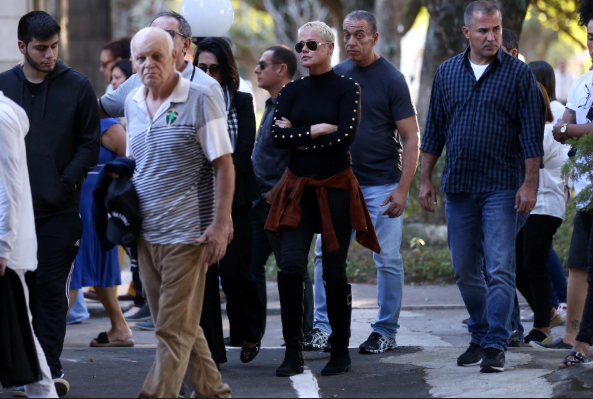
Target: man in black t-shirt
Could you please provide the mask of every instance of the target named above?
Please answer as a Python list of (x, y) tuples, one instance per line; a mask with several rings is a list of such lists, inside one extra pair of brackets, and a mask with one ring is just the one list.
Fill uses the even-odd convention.
[[(403, 260), (400, 252), (403, 224), (403, 214), (407, 204), (408, 194), (418, 164), (420, 136), (415, 107), (405, 78), (393, 64), (376, 54), (374, 50), (379, 38), (376, 19), (371, 13), (356, 10), (345, 18), (344, 25), (345, 44), (349, 59), (334, 68), (336, 73), (354, 79), (362, 88), (362, 122), (356, 139), (351, 149), (354, 173), (359, 181), (377, 233), (382, 250), (380, 255), (375, 254), (374, 258), (378, 272), (378, 289), (379, 313), (373, 326), (373, 332), (367, 341), (360, 346), (360, 353), (382, 353), (397, 348), (395, 337), (398, 332), (404, 282)], [(322, 275), (321, 240), (319, 236), (316, 249), (315, 299), (316, 303), (315, 330), (305, 338), (304, 347), (309, 350), (325, 349), (327, 339), (332, 332), (328, 319)]]

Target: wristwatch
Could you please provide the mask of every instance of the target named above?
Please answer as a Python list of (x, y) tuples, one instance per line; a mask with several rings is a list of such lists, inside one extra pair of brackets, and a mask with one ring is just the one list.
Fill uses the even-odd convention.
[(568, 140), (570, 138), (567, 135), (567, 128), (569, 124), (568, 123), (564, 123), (566, 124), (563, 124), (560, 131), (564, 140)]

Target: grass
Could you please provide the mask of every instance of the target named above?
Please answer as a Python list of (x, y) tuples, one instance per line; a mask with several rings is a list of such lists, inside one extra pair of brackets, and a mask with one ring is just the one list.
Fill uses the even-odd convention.
[[(423, 245), (424, 241), (419, 238), (415, 238), (409, 243), (403, 243), (401, 253), (403, 258), (406, 283), (451, 284), (455, 283), (453, 269), (449, 250), (446, 244), (442, 243), (431, 245)], [(353, 241), (347, 262), (347, 272), (350, 283), (376, 283), (377, 273), (372, 252)], [(571, 242), (575, 210), (573, 206), (568, 211), (564, 222), (554, 238), (554, 247), (564, 265), (566, 265)], [(276, 279), (277, 267), (273, 255), (267, 262), (267, 276), (272, 280)], [(309, 255), (308, 267), (312, 277), (314, 276), (314, 242)]]
[[(430, 246), (416, 245), (412, 248), (402, 248), (406, 283), (432, 283), (437, 284), (454, 283), (453, 275), (454, 275), (448, 248), (442, 245)], [(353, 241), (347, 262), (347, 272), (350, 283), (377, 283), (377, 273), (372, 252)], [(276, 280), (277, 270), (275, 259), (271, 256), (266, 266), (268, 279)], [(314, 245), (309, 255), (308, 269), (312, 277), (314, 276)]]

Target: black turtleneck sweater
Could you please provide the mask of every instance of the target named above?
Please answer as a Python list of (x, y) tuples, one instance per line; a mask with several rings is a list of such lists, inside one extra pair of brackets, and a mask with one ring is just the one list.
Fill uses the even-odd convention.
[[(339, 173), (352, 166), (350, 147), (354, 141), (359, 127), (361, 116), (361, 88), (352, 78), (336, 75), (333, 70), (322, 75), (314, 75), (287, 84), (277, 98), (275, 119), (280, 120), (286, 118), (291, 122), (293, 127), (284, 129), (277, 126), (273, 126), (272, 133), (275, 146), (278, 148), (291, 150), (288, 166), (289, 170), (299, 177), (308, 177), (321, 180)], [(315, 139), (311, 139), (311, 126), (324, 123), (338, 126), (338, 131)], [(304, 151), (297, 148), (304, 147)]]

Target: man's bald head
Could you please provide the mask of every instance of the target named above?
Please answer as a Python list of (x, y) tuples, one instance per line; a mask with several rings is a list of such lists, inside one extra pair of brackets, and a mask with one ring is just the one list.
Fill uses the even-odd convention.
[(151, 88), (159, 86), (168, 81), (171, 77), (175, 75), (175, 60), (177, 53), (174, 47), (173, 41), (170, 35), (161, 29), (149, 27), (143, 29), (136, 34), (132, 40), (131, 45), (131, 50), (134, 63), (141, 79), (145, 86)]
[(139, 43), (136, 45), (151, 45), (162, 41), (165, 42), (170, 54), (174, 48), (173, 40), (170, 35), (161, 29), (156, 28), (152, 27), (148, 27), (141, 30), (132, 38), (131, 43), (131, 53), (133, 60), (135, 52), (134, 49), (136, 43)]

